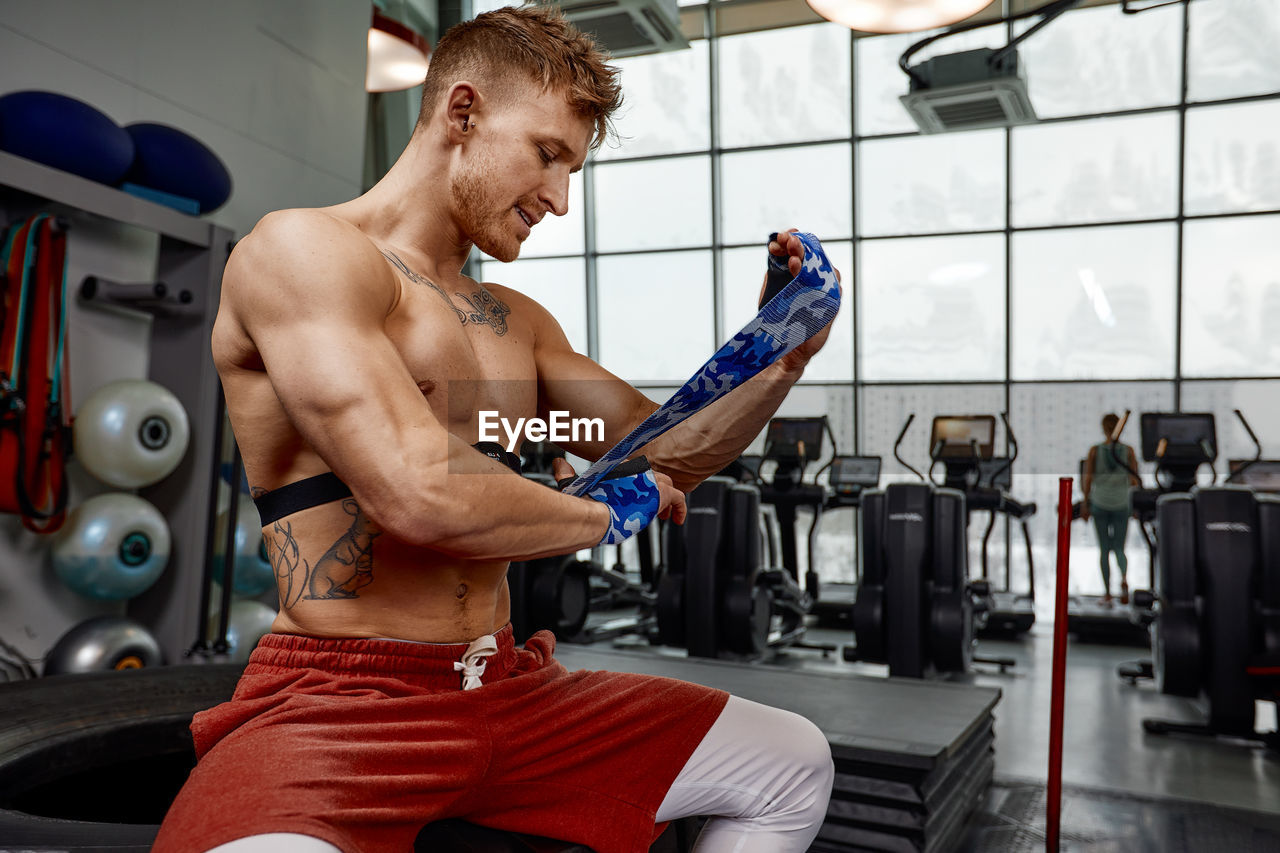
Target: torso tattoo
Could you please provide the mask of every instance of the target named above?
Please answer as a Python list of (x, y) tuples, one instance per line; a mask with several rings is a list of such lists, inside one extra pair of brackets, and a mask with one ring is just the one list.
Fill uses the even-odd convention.
[(465, 305), (467, 310), (458, 307), (450, 296), (440, 286), (409, 268), (394, 252), (384, 250), (383, 254), (412, 282), (433, 289), (454, 312), (461, 324), (471, 323), (489, 326), (499, 336), (505, 335), (508, 328), (506, 319), (510, 312), (509, 308), (485, 289), (483, 285), (477, 284), (478, 289), (469, 294), (458, 292), (454, 293)]
[(358, 590), (373, 582), (373, 540), (382, 533), (361, 510), (355, 499), (345, 499), (342, 504), (344, 511), (353, 517), (352, 525), (313, 565), (302, 557), (290, 523), (283, 519), (276, 522), (266, 540), (268, 557), (278, 581), (282, 608), (289, 609), (301, 600), (348, 599), (358, 598)]

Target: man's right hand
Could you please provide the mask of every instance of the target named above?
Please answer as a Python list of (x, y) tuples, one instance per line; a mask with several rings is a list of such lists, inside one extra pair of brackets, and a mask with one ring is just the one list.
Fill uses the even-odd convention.
[[(651, 518), (668, 519), (677, 524), (683, 524), (687, 514), (686, 502), (684, 493), (675, 488), (669, 476), (650, 468), (646, 473), (651, 475), (658, 492), (658, 509)], [(573, 479), (578, 474), (564, 458), (555, 458), (553, 462), (553, 475), (558, 483)], [(605, 539), (614, 534), (612, 520), (610, 530), (606, 532)], [(615, 514), (611, 506), (611, 517)]]

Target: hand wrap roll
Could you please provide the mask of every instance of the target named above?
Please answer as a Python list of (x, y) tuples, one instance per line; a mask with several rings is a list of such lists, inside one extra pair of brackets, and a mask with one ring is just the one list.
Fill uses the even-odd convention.
[[(582, 496), (589, 492), (603, 476), (617, 464), (688, 417), (738, 387), (818, 332), (836, 316), (840, 302), (840, 289), (836, 273), (815, 236), (803, 232), (795, 232), (805, 249), (800, 273), (771, 298), (766, 292), (767, 302), (757, 315), (719, 349), (671, 398), (562, 490), (568, 494)], [(770, 256), (770, 290), (790, 273), (783, 271), (789, 259)]]

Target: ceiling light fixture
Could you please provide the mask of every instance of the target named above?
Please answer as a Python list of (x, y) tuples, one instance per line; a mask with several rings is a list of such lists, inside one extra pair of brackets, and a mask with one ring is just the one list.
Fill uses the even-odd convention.
[(384, 15), (375, 8), (373, 12), (372, 23), (368, 33), (368, 57), (366, 77), (366, 92), (387, 92), (403, 90), (422, 84), (426, 76), (431, 51), (430, 46), (424, 37), (403, 24)]
[(894, 33), (913, 32), (947, 26), (968, 18), (990, 4), (993, 0), (805, 0), (812, 9), (826, 19), (858, 31), (873, 33)]

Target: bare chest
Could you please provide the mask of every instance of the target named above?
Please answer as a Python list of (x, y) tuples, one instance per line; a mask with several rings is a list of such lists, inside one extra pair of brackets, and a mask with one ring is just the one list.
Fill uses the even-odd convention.
[(387, 333), (436, 417), (451, 433), (472, 442), (477, 441), (480, 413), (493, 410), (508, 417), (533, 416), (537, 406), (537, 379), (532, 334), (527, 318), (512, 312), (510, 307), (483, 287), (470, 282), (458, 288), (415, 282), (406, 284), (401, 301), (388, 320)]

